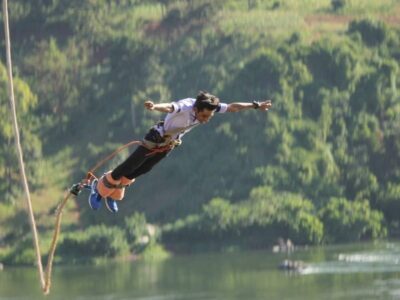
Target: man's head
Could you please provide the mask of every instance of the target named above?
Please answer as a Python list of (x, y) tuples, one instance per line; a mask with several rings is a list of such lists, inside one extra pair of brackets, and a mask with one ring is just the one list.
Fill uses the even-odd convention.
[(213, 116), (215, 111), (219, 106), (219, 98), (211, 94), (206, 92), (200, 91), (201, 92), (197, 95), (196, 100), (194, 106), (195, 115), (197, 120), (201, 123), (205, 123), (209, 121), (212, 117)]

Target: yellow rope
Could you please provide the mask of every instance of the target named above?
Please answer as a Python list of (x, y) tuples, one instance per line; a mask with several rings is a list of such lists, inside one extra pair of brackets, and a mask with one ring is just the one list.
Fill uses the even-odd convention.
[(7, 0), (3, 0), (3, 14), (5, 35), (6, 49), (7, 66), (8, 84), (8, 90), (11, 109), (12, 115), (13, 127), (15, 138), (15, 142), (19, 164), (19, 167), (24, 188), (28, 209), (30, 224), (33, 235), (33, 241), (36, 255), (37, 265), (39, 273), (40, 281), (43, 289), (45, 284), (42, 264), (39, 245), (39, 240), (34, 216), (33, 211), (27, 179), (25, 171), (24, 163), (17, 119), (13, 84), (12, 67), (11, 58), (10, 35), (9, 30), (8, 9), (8, 5)]
[(28, 210), (29, 217), (31, 228), (33, 235), (33, 240), (36, 256), (36, 263), (38, 268), (41, 286), (44, 293), (48, 294), (50, 290), (51, 280), (52, 265), (55, 251), (60, 231), (62, 211), (71, 193), (68, 193), (64, 199), (57, 208), (56, 223), (53, 237), (49, 252), (46, 271), (44, 275), (39, 244), (39, 239), (36, 226), (27, 178), (25, 171), (25, 167), (24, 163), (17, 118), (13, 84), (11, 52), (9, 29), (8, 8), (7, 0), (3, 0), (3, 9), (4, 25), (6, 45), (7, 68), (8, 80), (8, 90), (10, 103), (12, 114), (13, 127), (19, 163), (19, 167), (24, 188)]
[[(49, 251), (49, 252), (45, 274), (43, 268), (40, 251), (39, 243), (39, 239), (36, 227), (29, 187), (26, 176), (22, 150), (17, 119), (13, 84), (12, 67), (11, 52), (9, 28), (8, 9), (8, 5), (7, 0), (3, 0), (3, 5), (4, 25), (6, 45), (7, 68), (8, 80), (8, 90), (11, 109), (12, 113), (13, 127), (15, 138), (15, 142), (18, 154), (19, 163), (19, 167), (24, 188), (31, 228), (33, 235), (33, 240), (36, 256), (36, 263), (38, 268), (41, 286), (44, 294), (49, 294), (51, 283), (51, 277), (53, 261), (61, 226), (62, 211), (68, 200), (72, 192), (69, 192), (57, 208), (56, 221), (52, 242)], [(134, 144), (143, 144), (139, 141), (132, 141), (120, 147), (108, 156), (96, 164), (89, 172), (91, 174), (107, 161), (126, 148)]]

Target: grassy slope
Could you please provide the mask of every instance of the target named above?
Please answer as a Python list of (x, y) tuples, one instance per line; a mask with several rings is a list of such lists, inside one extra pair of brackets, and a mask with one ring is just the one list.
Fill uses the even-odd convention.
[[(348, 0), (346, 10), (334, 14), (331, 8), (331, 0), (307, 0), (303, 1), (293, 0), (284, 0), (278, 8), (272, 9), (269, 1), (265, 1), (256, 8), (249, 10), (247, 6), (247, 1), (232, 1), (222, 10), (218, 13), (215, 19), (206, 30), (218, 32), (234, 32), (248, 37), (250, 32), (253, 38), (262, 35), (270, 36), (272, 41), (285, 39), (295, 32), (300, 32), (305, 39), (310, 42), (323, 37), (339, 38), (346, 29), (349, 22), (354, 19), (369, 17), (382, 20), (392, 26), (398, 27), (400, 23), (400, 0), (382, 0), (378, 1)], [(54, 209), (62, 198), (65, 187), (56, 186), (39, 191), (32, 195), (34, 206), (38, 221), (38, 225), (42, 228), (52, 229), (54, 218)], [(137, 24), (134, 19), (148, 20), (157, 23), (162, 17), (162, 10), (160, 6), (142, 6), (133, 12), (129, 13), (130, 21)], [(15, 200), (18, 204), (16, 211), (0, 207), (3, 222), (0, 223), (0, 231), (3, 235), (12, 230), (7, 221), (24, 209), (24, 199)], [(63, 226), (79, 225), (79, 205), (86, 205), (71, 200), (64, 214)], [(52, 186), (57, 179), (52, 177), (48, 184)], [(153, 204), (161, 209), (164, 203), (161, 198), (160, 205)], [(62, 172), (63, 176), (70, 177), (68, 172)], [(116, 23), (125, 21), (116, 19)], [(47, 240), (42, 243), (47, 244)], [(64, 166), (67, 168), (72, 166)]]
[(368, 17), (382, 20), (392, 26), (399, 26), (400, 22), (400, 0), (394, 0), (371, 1), (357, 0), (347, 0), (347, 4), (344, 10), (335, 13), (332, 9), (330, 0), (309, 0), (303, 1), (289, 0), (285, 0), (277, 9), (270, 9), (270, 4), (259, 5), (258, 9), (247, 10), (244, 4), (229, 8), (220, 12), (219, 19), (219, 25), (222, 31), (235, 32), (246, 34), (251, 33), (256, 34), (266, 34), (274, 38), (284, 38), (289, 36), (295, 32), (299, 32), (303, 34), (311, 41), (326, 36), (341, 35), (347, 28), (348, 23), (355, 19), (364, 18)]

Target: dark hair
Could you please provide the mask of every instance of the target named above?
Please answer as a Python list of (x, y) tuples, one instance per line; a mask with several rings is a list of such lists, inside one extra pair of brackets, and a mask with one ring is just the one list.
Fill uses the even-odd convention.
[(194, 107), (198, 109), (198, 111), (201, 111), (205, 109), (210, 110), (212, 111), (217, 109), (219, 106), (220, 101), (219, 98), (207, 92), (201, 91), (200, 91), (196, 98), (195, 102)]

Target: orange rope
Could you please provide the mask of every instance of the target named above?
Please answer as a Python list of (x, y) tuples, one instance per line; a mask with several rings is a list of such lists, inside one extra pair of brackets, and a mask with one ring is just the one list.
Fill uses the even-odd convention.
[(65, 197), (64, 199), (59, 205), (57, 209), (56, 222), (55, 228), (51, 244), (47, 261), (47, 263), (45, 275), (45, 284), (43, 288), (43, 291), (45, 295), (49, 294), (51, 283), (51, 277), (53, 261), (56, 248), (59, 236), (61, 225), (61, 223), (62, 211), (68, 200), (71, 194), (72, 193), (68, 193)]
[(137, 144), (144, 144), (140, 141), (134, 140), (118, 148), (113, 152), (109, 155), (97, 163), (94, 167), (89, 170), (88, 174), (94, 174), (95, 171), (106, 162), (111, 159), (117, 154), (126, 148), (132, 145)]
[[(62, 211), (66, 204), (71, 194), (71, 190), (65, 197), (62, 202), (58, 205), (56, 218), (56, 222), (47, 262), (46, 271), (44, 275), (43, 286), (42, 286), (44, 294), (49, 294), (51, 285), (51, 277), (53, 261), (56, 248), (60, 232), (61, 225)], [(124, 149), (134, 144), (143, 144), (139, 141), (132, 141), (118, 148), (113, 152), (109, 155), (100, 161), (87, 173), (87, 177), (81, 181), (81, 186), (96, 177), (93, 173), (101, 166), (107, 161), (109, 160)]]
[[(60, 236), (61, 221), (62, 211), (72, 193), (71, 190), (64, 198), (58, 206), (57, 208), (56, 223), (54, 230), (53, 238), (51, 242), (49, 253), (47, 260), (46, 273), (45, 271), (43, 282), (43, 291), (45, 295), (49, 294), (50, 290), (51, 282), (51, 275), (53, 266), (54, 254), (56, 250), (59, 234)], [(143, 144), (139, 141), (132, 141), (120, 147), (112, 153), (97, 163), (87, 174), (86, 178), (82, 180), (80, 184), (81, 188), (84, 183), (90, 182), (96, 176), (92, 173), (97, 169), (124, 149), (132, 145), (137, 144)]]
[(150, 149), (152, 151), (148, 153), (145, 155), (148, 156), (158, 153), (160, 153), (168, 151), (174, 148), (175, 147), (171, 144), (168, 144), (168, 145), (160, 147), (157, 147)]

